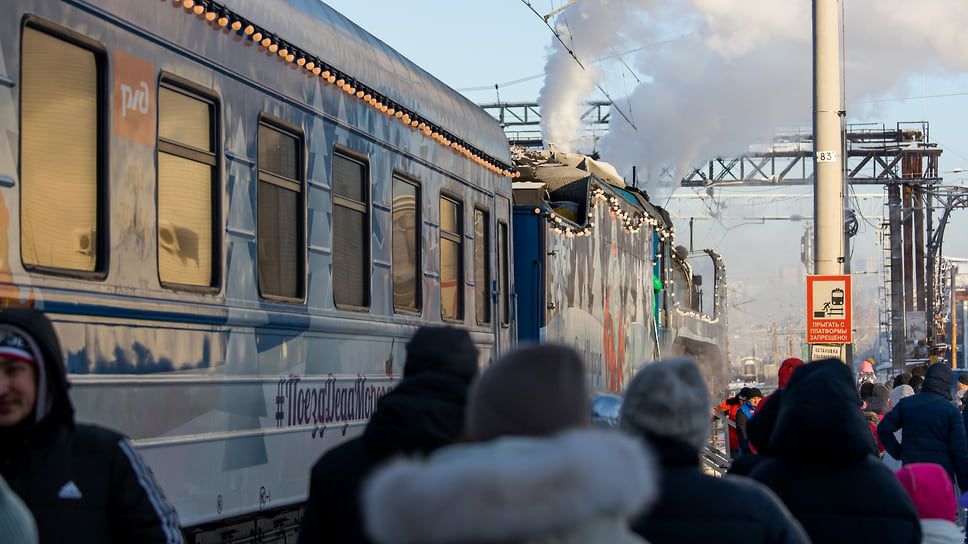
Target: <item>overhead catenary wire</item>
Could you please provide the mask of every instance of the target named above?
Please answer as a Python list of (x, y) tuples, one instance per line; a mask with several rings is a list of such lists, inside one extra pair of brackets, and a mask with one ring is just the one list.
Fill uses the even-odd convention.
[[(573, 58), (582, 70), (586, 69), (578, 56), (571, 47), (566, 44), (560, 33), (549, 23), (550, 15), (561, 11), (575, 2), (572, 2), (549, 15), (548, 17), (542, 15), (534, 8), (529, 0), (521, 0), (535, 15), (541, 18), (544, 23), (551, 31), (560, 44), (564, 47), (566, 52)], [(605, 96), (607, 100), (627, 123), (637, 132), (637, 127), (630, 118), (615, 102), (600, 84), (596, 83), (596, 88)]]
[(558, 31), (550, 24), (548, 19), (547, 19), (536, 10), (528, 0), (521, 0), (534, 14), (538, 16), (551, 31), (558, 41), (579, 65), (583, 70), (585, 67), (572, 49), (566, 44)]
[(543, 77), (545, 74), (541, 73), (510, 81), (488, 85), (455, 89), (459, 92), (467, 92), (491, 90), (498, 86), (503, 87), (507, 87)]

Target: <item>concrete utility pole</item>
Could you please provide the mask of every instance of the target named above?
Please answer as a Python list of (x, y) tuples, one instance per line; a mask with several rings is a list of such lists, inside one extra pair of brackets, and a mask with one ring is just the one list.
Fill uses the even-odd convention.
[[(841, 97), (839, 19), (839, 0), (813, 0), (814, 57), (814, 163), (815, 183), (814, 200), (815, 234), (814, 274), (820, 276), (843, 276), (845, 269), (846, 242), (844, 221), (845, 173), (846, 162), (843, 129), (844, 112), (841, 108)], [(840, 344), (840, 357), (848, 364), (852, 364), (849, 340), (844, 344)], [(849, 329), (846, 338), (850, 338)], [(837, 344), (827, 344), (832, 347)]]
[(814, 58), (814, 76), (815, 192), (814, 196), (815, 218), (815, 250), (814, 273), (820, 275), (843, 275), (844, 255), (844, 201), (842, 119), (839, 50), (839, 19), (838, 0), (813, 0)]

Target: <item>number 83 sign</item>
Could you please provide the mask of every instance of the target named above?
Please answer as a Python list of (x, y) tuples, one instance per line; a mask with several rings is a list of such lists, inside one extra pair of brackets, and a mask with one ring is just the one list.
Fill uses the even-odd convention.
[(832, 151), (818, 151), (816, 154), (816, 158), (817, 162), (836, 162), (836, 153)]

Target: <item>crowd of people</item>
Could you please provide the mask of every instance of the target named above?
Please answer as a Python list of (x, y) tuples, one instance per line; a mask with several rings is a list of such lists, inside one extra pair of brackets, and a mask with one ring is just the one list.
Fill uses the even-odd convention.
[[(420, 328), (407, 343), (403, 379), (378, 404), (362, 435), (327, 452), (313, 465), (298, 541), (305, 544), (320, 542), (397, 544), (540, 543), (957, 543), (965, 542), (962, 488), (968, 488), (968, 413), (963, 405), (968, 384), (943, 363), (915, 369), (880, 385), (864, 365), (856, 376), (841, 360), (785, 360), (779, 369), (777, 390), (766, 396), (757, 388), (744, 388), (715, 408), (736, 423), (727, 441), (734, 458), (725, 477), (705, 472), (700, 455), (712, 437), (710, 393), (697, 363), (686, 356), (646, 363), (630, 381), (622, 397), (618, 426), (592, 426), (587, 368), (577, 350), (556, 344), (522, 345), (481, 370), (478, 351), (467, 331), (446, 325)], [(41, 312), (7, 308), (0, 317), (0, 542), (183, 542), (177, 515), (126, 437), (102, 427), (75, 423), (62, 354), (53, 326)]]

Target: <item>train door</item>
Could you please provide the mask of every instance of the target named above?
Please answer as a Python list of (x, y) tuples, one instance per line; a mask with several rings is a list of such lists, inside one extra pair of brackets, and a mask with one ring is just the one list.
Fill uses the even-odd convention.
[(499, 356), (511, 347), (513, 337), (511, 328), (512, 322), (512, 298), (510, 232), (510, 215), (511, 205), (508, 198), (500, 195), (495, 195), (493, 209), (495, 211), (494, 236), (495, 243), (491, 245), (495, 254), (496, 271), (492, 276), (491, 298), (492, 312), (493, 317), (492, 328), (495, 340), (495, 356)]
[(545, 239), (546, 233), (544, 216), (536, 212), (534, 207), (518, 206), (513, 209), (513, 271), (516, 307), (517, 341), (541, 341), (540, 333), (545, 324)]

